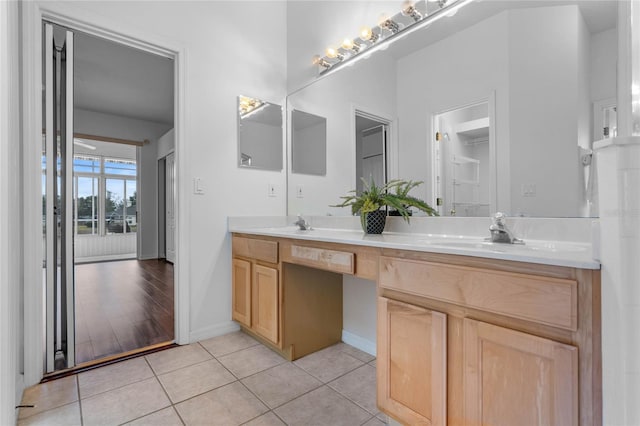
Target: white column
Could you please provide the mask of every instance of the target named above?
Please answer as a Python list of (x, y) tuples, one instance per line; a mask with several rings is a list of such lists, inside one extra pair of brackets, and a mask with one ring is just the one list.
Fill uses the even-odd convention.
[(617, 98), (618, 122), (618, 137), (604, 140), (593, 144), (597, 156), (601, 243), (602, 283), (603, 425), (625, 425), (640, 424), (640, 332), (640, 220), (640, 102), (640, 0), (620, 0), (618, 26), (618, 94)]

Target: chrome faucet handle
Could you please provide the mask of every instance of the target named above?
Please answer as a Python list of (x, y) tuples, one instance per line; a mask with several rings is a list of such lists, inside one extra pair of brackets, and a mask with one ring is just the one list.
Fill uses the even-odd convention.
[(311, 228), (310, 224), (299, 214), (297, 216), (298, 220), (293, 224), (298, 226), (300, 230), (310, 230)]
[(492, 221), (494, 225), (502, 226), (502, 227), (506, 225), (506, 216), (504, 213), (500, 212), (496, 212), (492, 217)]

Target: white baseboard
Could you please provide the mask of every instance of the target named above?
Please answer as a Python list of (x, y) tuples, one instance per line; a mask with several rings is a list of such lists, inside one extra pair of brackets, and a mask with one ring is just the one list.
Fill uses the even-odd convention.
[(189, 341), (192, 343), (203, 340), (240, 330), (240, 328), (238, 324), (232, 321), (228, 321), (192, 331), (189, 336)]
[(101, 256), (79, 257), (74, 258), (74, 263), (90, 263), (107, 261), (122, 260), (135, 260), (137, 255), (133, 254), (127, 254), (115, 255)]
[(363, 338), (359, 336), (342, 329), (342, 341), (375, 357), (376, 355), (376, 343)]

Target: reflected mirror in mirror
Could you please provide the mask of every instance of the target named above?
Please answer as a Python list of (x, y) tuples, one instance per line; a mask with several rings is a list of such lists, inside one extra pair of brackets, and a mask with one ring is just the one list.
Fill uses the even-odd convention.
[[(442, 216), (486, 216), (500, 210), (512, 216), (547, 217), (597, 217), (597, 197), (592, 164), (582, 159), (596, 141), (614, 132), (616, 107), (608, 102), (616, 97), (617, 28), (617, 2), (604, 0), (512, 1), (485, 0), (470, 2), (456, 13), (418, 30), (351, 66), (341, 68), (290, 94), (287, 101), (291, 107), (311, 110), (327, 118), (327, 174), (323, 179), (302, 181), (296, 174), (289, 178), (289, 213), (349, 215), (347, 210), (330, 208), (352, 185), (358, 175), (353, 118), (354, 107), (391, 119), (394, 130), (389, 136), (389, 179), (407, 179), (424, 182), (414, 194), (435, 207), (442, 197)], [(458, 137), (453, 123), (450, 130), (438, 128), (446, 113), (459, 109), (462, 114), (476, 114), (463, 108), (493, 98), (494, 108), (490, 123), (494, 146), (470, 137)], [(300, 46), (313, 45), (312, 36), (303, 34), (302, 28), (325, 26), (320, 17), (330, 16), (332, 27), (344, 22), (345, 32), (352, 31), (347, 20), (325, 12), (335, 6), (329, 2), (305, 2), (305, 8), (293, 8), (289, 19), (299, 22), (300, 31), (287, 34)], [(467, 140), (466, 155), (461, 149), (457, 156), (476, 160), (458, 171), (458, 178), (437, 169), (453, 165), (436, 148), (437, 132)], [(481, 183), (474, 191), (461, 188), (461, 181)], [(295, 187), (304, 183), (305, 199), (295, 198)], [(488, 115), (492, 107), (490, 103), (482, 107)], [(449, 189), (438, 189), (441, 183), (450, 185)]]
[(326, 172), (326, 118), (298, 110), (293, 110), (291, 114), (292, 128), (291, 140), (292, 152), (292, 173), (315, 175), (325, 176)]
[(282, 107), (256, 98), (240, 95), (238, 99), (238, 163), (240, 167), (247, 167), (260, 169), (280, 171), (283, 167), (283, 140), (282, 117)]

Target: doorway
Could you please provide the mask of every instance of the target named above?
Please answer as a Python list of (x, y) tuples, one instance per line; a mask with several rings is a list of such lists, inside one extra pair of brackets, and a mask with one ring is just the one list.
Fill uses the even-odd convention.
[(434, 133), (432, 141), (434, 162), (433, 166), (435, 202), (439, 216), (488, 217), (496, 208), (495, 161), (495, 97), (493, 96), (471, 104), (463, 105), (432, 115)]
[(369, 185), (374, 184), (377, 186), (381, 186), (387, 183), (389, 178), (388, 159), (388, 144), (389, 122), (383, 119), (361, 111), (356, 111), (355, 120), (356, 162), (356, 190), (359, 195)]
[[(83, 363), (93, 363), (144, 350), (150, 346), (173, 343), (174, 337), (174, 290), (173, 265), (160, 260), (157, 250), (157, 219), (156, 180), (157, 140), (173, 127), (173, 60), (46, 22), (43, 27), (45, 98), (43, 107), (46, 123), (43, 150), (43, 239), (45, 246), (43, 287), (45, 295), (46, 373), (72, 368)], [(165, 109), (157, 107), (158, 99), (165, 100)], [(169, 92), (163, 99), (161, 91)]]

